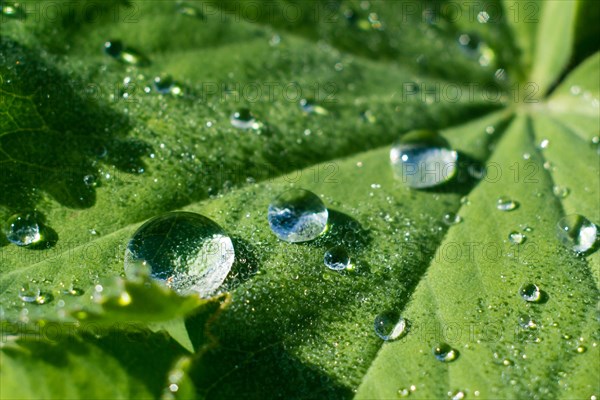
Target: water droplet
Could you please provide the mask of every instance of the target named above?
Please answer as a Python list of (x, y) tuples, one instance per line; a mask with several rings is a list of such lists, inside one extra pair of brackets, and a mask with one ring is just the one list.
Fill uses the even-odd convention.
[(448, 392), (448, 395), (451, 400), (460, 400), (465, 399), (466, 396), (464, 392), (462, 391), (458, 391), (456, 392)]
[(375, 317), (374, 324), (374, 329), (377, 336), (386, 341), (396, 340), (406, 332), (407, 324), (406, 320), (394, 312), (385, 312)]
[(310, 114), (327, 115), (328, 111), (323, 107), (317, 104), (315, 100), (309, 99), (301, 99), (299, 104), (301, 108), (305, 113)]
[(405, 398), (409, 396), (411, 393), (409, 389), (407, 388), (402, 388), (397, 391), (397, 395), (401, 398)]
[(90, 174), (89, 175), (85, 175), (83, 179), (85, 185), (89, 187), (93, 187), (97, 186), (97, 180), (95, 176)]
[(525, 301), (530, 302), (539, 302), (542, 297), (542, 293), (537, 285), (531, 283), (527, 283), (522, 286), (519, 290), (520, 295)]
[(53, 295), (49, 293), (40, 293), (40, 295), (36, 298), (35, 303), (39, 305), (47, 304), (53, 300)]
[(169, 76), (158, 76), (154, 78), (153, 85), (156, 91), (161, 94), (171, 94), (175, 96), (178, 96), (182, 94), (182, 88)]
[(328, 210), (318, 196), (309, 191), (301, 189), (292, 189), (285, 192), (270, 203), (268, 210), (268, 219), (270, 227), (274, 234), (280, 239), (289, 242), (302, 242), (312, 240), (319, 236), (326, 230), (328, 217)]
[(7, 238), (10, 242), (20, 246), (26, 246), (38, 244), (43, 241), (42, 232), (42, 226), (41, 222), (34, 213), (28, 213), (26, 214), (17, 214), (10, 217), (6, 223), (5, 233)]
[(519, 205), (519, 203), (506, 196), (502, 196), (498, 198), (497, 203), (497, 209), (503, 211), (511, 211), (516, 209)]
[(578, 253), (584, 253), (593, 248), (597, 240), (598, 230), (596, 225), (583, 216), (576, 214), (572, 214), (564, 217), (558, 221), (557, 226), (559, 240), (566, 246)]
[(188, 212), (171, 212), (149, 220), (138, 229), (128, 243), (125, 255), (125, 272), (128, 277), (134, 278), (147, 271), (155, 279), (161, 281), (181, 294), (195, 292), (203, 296), (210, 295), (222, 284), (230, 270), (234, 260), (234, 251), (231, 239), (215, 222), (199, 214)]
[(391, 149), (390, 158), (395, 176), (412, 188), (426, 188), (436, 186), (447, 182), (456, 174), (458, 153), (450, 149), (447, 141), (436, 132), (421, 130), (411, 132), (403, 136)]
[(0, 4), (1, 15), (14, 19), (18, 19), (22, 20), (26, 18), (26, 13), (23, 9), (19, 3), (1, 1)]
[(584, 353), (588, 350), (587, 349), (584, 345), (581, 345), (576, 348), (576, 352), (580, 354)]
[(521, 314), (518, 318), (519, 327), (520, 326), (524, 329), (535, 329), (537, 328), (537, 324), (529, 315)]
[(244, 108), (233, 113), (230, 118), (230, 122), (233, 127), (240, 129), (252, 129), (256, 130), (260, 128), (260, 125), (253, 115), (249, 109)]
[(181, 2), (176, 4), (176, 11), (180, 14), (190, 17), (195, 18), (202, 20), (205, 20), (206, 18), (204, 14), (201, 10), (200, 8), (196, 7), (195, 6), (188, 3)]
[(336, 246), (327, 250), (324, 256), (324, 264), (329, 268), (337, 271), (346, 269), (350, 264), (350, 257), (347, 251), (344, 247), (340, 246)]
[(569, 195), (570, 191), (567, 187), (554, 185), (556, 186), (553, 186), (553, 191), (554, 195), (560, 198), (565, 198)]
[(104, 43), (104, 50), (106, 54), (123, 63), (131, 65), (140, 66), (146, 66), (150, 64), (150, 60), (136, 50), (125, 46), (120, 40), (111, 40)]
[(508, 235), (508, 237), (509, 241), (513, 244), (519, 245), (520, 244), (524, 243), (526, 239), (526, 236), (522, 233), (514, 231)]
[(451, 212), (446, 214), (443, 217), (443, 222), (447, 225), (454, 225), (459, 223), (462, 221), (462, 217), (454, 213)]
[(544, 149), (546, 149), (547, 148), (549, 144), (549, 140), (547, 139), (543, 139), (540, 143), (539, 148)]
[(445, 362), (449, 362), (453, 361), (457, 359), (459, 354), (457, 350), (453, 349), (452, 347), (445, 343), (440, 343), (435, 347), (433, 349), (433, 353), (436, 358), (440, 361)]
[(36, 302), (41, 293), (39, 287), (30, 284), (26, 282), (19, 290), (18, 296), (22, 301), (30, 303)]

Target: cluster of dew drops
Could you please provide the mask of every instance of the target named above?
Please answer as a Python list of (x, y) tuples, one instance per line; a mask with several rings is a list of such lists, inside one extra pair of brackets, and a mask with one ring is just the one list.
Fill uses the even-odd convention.
[[(136, 231), (128, 243), (125, 255), (125, 273), (129, 278), (145, 273), (182, 294), (196, 293), (204, 297), (212, 295), (223, 283), (233, 265), (235, 253), (232, 240), (220, 226), (205, 216), (189, 212), (170, 212), (149, 220)], [(456, 175), (458, 155), (437, 132), (424, 130), (410, 132), (392, 146), (390, 159), (394, 175), (412, 189), (425, 189), (443, 185)], [(281, 241), (292, 243), (312, 241), (327, 231), (329, 215), (327, 207), (316, 194), (304, 189), (292, 189), (282, 193), (268, 205), (267, 219), (271, 231)], [(584, 254), (594, 249), (597, 243), (598, 230), (596, 225), (582, 215), (574, 214), (561, 217), (556, 226), (558, 239), (575, 253)], [(34, 248), (47, 242), (48, 230), (38, 212), (26, 212), (13, 215), (4, 223), (4, 232), (8, 241), (18, 246)], [(375, 316), (374, 333), (384, 341), (393, 341), (408, 333), (409, 321), (394, 312), (387, 311)], [(109, 40), (104, 43), (104, 53), (122, 63), (137, 66), (145, 66), (151, 63), (144, 54), (118, 40)], [(458, 39), (459, 45), (467, 52), (477, 55), (479, 63), (485, 67), (494, 60), (494, 52), (475, 35), (463, 34)], [(353, 268), (352, 256), (344, 246), (334, 246), (324, 252), (323, 265), (333, 271), (343, 271)], [(155, 92), (162, 95), (184, 96), (184, 87), (170, 76), (157, 76), (143, 90), (147, 93)], [(52, 294), (41, 291), (34, 279), (19, 288), (18, 297), (23, 303), (46, 304), (52, 300)], [(230, 115), (231, 127), (243, 130), (260, 130), (263, 125), (248, 108), (243, 108)], [(543, 301), (544, 293), (535, 283), (526, 282), (518, 290), (518, 294), (525, 302), (536, 303)], [(451, 362), (459, 358), (459, 352), (446, 343), (438, 343), (432, 349), (433, 357), (442, 362)], [(510, 212), (519, 208), (519, 202), (508, 196), (499, 196), (495, 206), (500, 212)], [(527, 226), (520, 230), (511, 231), (507, 236), (508, 241), (515, 246), (525, 242), (531, 227)], [(300, 106), (304, 112), (327, 115), (327, 110), (310, 99), (301, 99)], [(199, 10), (181, 2), (177, 12), (196, 18), (205, 18)], [(451, 212), (442, 217), (446, 226), (461, 223), (463, 217)], [(22, 17), (17, 6), (3, 5), (2, 13), (9, 17)], [(84, 293), (72, 283), (63, 287), (62, 294), (78, 296)], [(552, 191), (559, 198), (566, 198), (571, 191), (566, 187), (555, 186)], [(484, 12), (477, 15), (479, 23), (487, 23), (489, 16)], [(434, 166), (438, 171), (441, 164), (444, 174), (427, 174)], [(379, 19), (369, 16), (370, 26), (380, 26)], [(572, 95), (579, 96), (582, 90), (576, 86), (570, 89)], [(403, 397), (415, 389), (411, 387), (398, 392)], [(464, 392), (452, 393), (452, 398), (460, 399), (464, 397)], [(505, 76), (504, 70), (500, 69), (495, 73), (499, 79)], [(544, 150), (550, 142), (544, 139), (539, 145)], [(132, 82), (130, 77), (124, 79), (125, 89)], [(102, 292), (102, 285), (96, 285), (95, 292)], [(528, 328), (535, 322), (525, 318)], [(174, 393), (177, 386), (174, 382), (169, 388)], [(494, 133), (494, 127), (488, 127), (487, 133)], [(592, 142), (597, 145), (600, 141), (596, 136)], [(86, 176), (86, 185), (90, 181), (94, 177)], [(530, 154), (524, 154), (523, 159), (529, 159)], [(544, 168), (551, 169), (551, 165), (544, 164)], [(126, 89), (121, 95), (129, 96)]]

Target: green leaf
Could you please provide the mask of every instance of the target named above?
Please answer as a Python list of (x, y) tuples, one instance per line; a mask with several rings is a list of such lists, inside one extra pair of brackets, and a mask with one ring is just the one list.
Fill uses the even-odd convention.
[[(468, 398), (588, 398), (599, 395), (597, 308), (600, 262), (598, 249), (577, 256), (558, 242), (556, 222), (564, 215), (578, 213), (600, 224), (598, 161), (600, 55), (589, 16), (599, 13), (594, 2), (530, 2), (514, 4), (494, 1), (477, 4), (394, 2), (124, 2), (58, 1), (56, 17), (47, 18), (48, 2), (21, 2), (28, 12), (2, 20), (0, 51), (0, 218), (36, 210), (47, 240), (33, 249), (0, 241), (1, 398), (134, 398), (141, 397), (274, 398), (393, 398), (409, 393), (416, 398), (441, 398), (462, 390)], [(123, 274), (123, 256), (128, 240), (144, 221), (163, 212), (181, 209), (201, 213), (221, 225), (232, 238), (237, 258), (218, 298), (181, 297), (157, 285), (117, 280), (115, 284), (105, 284)], [(438, 130), (460, 157), (457, 176), (440, 187), (416, 191), (394, 177), (388, 161), (391, 143), (414, 129)], [(291, 187), (308, 189), (320, 196), (330, 211), (328, 231), (310, 243), (291, 244), (280, 241), (269, 231), (266, 215), (270, 200)], [(396, 341), (384, 342), (374, 333), (374, 319), (383, 312), (395, 312), (408, 320), (407, 333)], [(323, 266), (323, 252), (336, 244), (347, 247), (353, 268), (336, 273)], [(121, 40), (126, 48), (147, 58), (147, 65), (131, 65), (106, 55), (101, 48), (108, 41)], [(261, 127), (244, 131), (230, 125), (231, 114), (248, 107)], [(45, 326), (67, 326), (71, 309), (80, 324), (50, 340), (35, 333)], [(432, 347), (444, 341), (459, 351), (457, 360), (443, 364), (432, 355)], [(541, 303), (527, 303), (518, 294), (524, 283), (537, 283), (543, 292)], [(182, 93), (158, 94), (153, 79), (170, 75)], [(22, 285), (39, 287), (44, 302), (25, 303), (17, 296)], [(520, 203), (517, 209), (506, 213), (495, 208), (499, 196), (509, 196)], [(527, 236), (522, 245), (512, 245), (507, 236), (514, 230)], [(457, 213), (463, 221), (452, 226), (443, 222), (448, 213)], [(301, 107), (300, 99), (312, 100), (316, 111)], [(555, 185), (569, 190), (567, 197), (555, 196)], [(522, 326), (525, 317), (533, 318), (536, 328)], [(533, 21), (526, 20), (528, 7), (535, 11)]]

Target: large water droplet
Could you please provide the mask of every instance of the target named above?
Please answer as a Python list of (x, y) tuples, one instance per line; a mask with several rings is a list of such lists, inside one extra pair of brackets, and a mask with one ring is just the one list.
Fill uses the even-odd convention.
[(19, 290), (18, 296), (22, 301), (30, 303), (36, 302), (41, 293), (40, 288), (36, 286), (28, 283), (25, 283)]
[(268, 210), (268, 219), (270, 227), (274, 234), (280, 239), (289, 242), (302, 242), (314, 239), (320, 235), (326, 230), (328, 217), (328, 210), (318, 196), (309, 191), (301, 189), (292, 189), (285, 192), (270, 203)]
[(254, 116), (248, 108), (244, 108), (233, 113), (230, 118), (230, 122), (233, 127), (240, 129), (252, 129), (256, 130), (260, 128), (260, 125)]
[(38, 217), (33, 213), (28, 213), (26, 214), (17, 214), (10, 217), (6, 223), (5, 232), (7, 239), (11, 242), (19, 246), (25, 246), (34, 245), (43, 241), (42, 232), (42, 224)]
[(520, 296), (527, 302), (539, 302), (542, 298), (542, 293), (537, 285), (530, 283), (522, 285), (519, 291)]
[(324, 264), (329, 268), (333, 270), (343, 270), (347, 268), (350, 264), (350, 257), (347, 251), (344, 247), (340, 246), (336, 246), (327, 250), (324, 256)]
[(496, 206), (498, 210), (505, 211), (510, 211), (514, 210), (518, 208), (519, 204), (518, 202), (506, 196), (502, 196), (498, 198)]
[(459, 355), (458, 351), (454, 349), (449, 345), (445, 343), (440, 343), (435, 347), (433, 349), (433, 353), (436, 358), (440, 361), (445, 362), (450, 362), (455, 360)]
[(395, 176), (413, 188), (426, 188), (439, 185), (448, 181), (456, 174), (458, 153), (450, 149), (447, 141), (436, 132), (423, 130), (411, 132), (403, 136), (391, 149), (390, 158)]
[(134, 278), (146, 269), (154, 279), (161, 281), (181, 294), (195, 292), (203, 296), (210, 295), (222, 284), (230, 270), (234, 260), (234, 251), (231, 239), (215, 222), (199, 214), (188, 212), (172, 212), (150, 219), (138, 229), (128, 243), (125, 255), (125, 270), (127, 277)]
[(382, 339), (386, 341), (394, 340), (398, 338), (406, 332), (407, 323), (405, 319), (398, 316), (398, 314), (394, 312), (387, 312), (377, 315), (374, 321), (374, 329), (376, 334)]
[(564, 217), (557, 222), (558, 239), (567, 247), (578, 253), (584, 253), (593, 248), (597, 241), (598, 229), (596, 225), (586, 218), (577, 214), (572, 214)]

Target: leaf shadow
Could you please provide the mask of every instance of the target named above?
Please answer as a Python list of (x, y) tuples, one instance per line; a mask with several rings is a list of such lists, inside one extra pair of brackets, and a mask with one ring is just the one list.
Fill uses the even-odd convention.
[(92, 208), (96, 201), (96, 189), (99, 185), (99, 170), (101, 166), (112, 166), (125, 177), (129, 174), (139, 174), (145, 167), (142, 156), (152, 151), (149, 144), (125, 137), (132, 128), (129, 119), (95, 98), (96, 94), (88, 91), (98, 85), (90, 82), (83, 85), (42, 60), (33, 50), (4, 37), (0, 42), (0, 114), (2, 118), (0, 125), (0, 184), (3, 194), (0, 200), (0, 216), (6, 218), (9, 214), (34, 210), (44, 196), (48, 195), (63, 206), (76, 209)]

